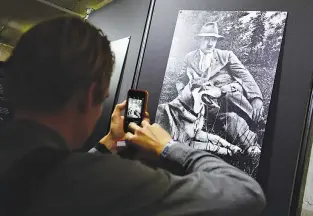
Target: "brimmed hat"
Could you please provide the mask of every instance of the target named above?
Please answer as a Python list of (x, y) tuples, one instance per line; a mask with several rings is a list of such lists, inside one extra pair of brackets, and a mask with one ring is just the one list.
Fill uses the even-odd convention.
[(223, 39), (224, 37), (220, 35), (219, 36), (218, 30), (218, 26), (216, 22), (209, 22), (207, 23), (201, 28), (200, 33), (196, 36), (203, 37), (209, 37), (209, 36), (218, 38), (219, 39)]

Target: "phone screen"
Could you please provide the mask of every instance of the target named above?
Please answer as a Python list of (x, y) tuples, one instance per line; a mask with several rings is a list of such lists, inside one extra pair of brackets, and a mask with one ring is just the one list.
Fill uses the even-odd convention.
[(128, 107), (127, 114), (127, 118), (140, 119), (141, 119), (142, 113), (143, 112), (142, 108), (143, 103), (143, 99), (134, 97), (130, 97), (128, 100)]
[(126, 114), (125, 112), (124, 129), (126, 133), (128, 130), (128, 125), (132, 122), (136, 123), (136, 124), (140, 125), (144, 117), (144, 113), (146, 101), (147, 101), (147, 92), (143, 91), (135, 90), (129, 90), (127, 99)]

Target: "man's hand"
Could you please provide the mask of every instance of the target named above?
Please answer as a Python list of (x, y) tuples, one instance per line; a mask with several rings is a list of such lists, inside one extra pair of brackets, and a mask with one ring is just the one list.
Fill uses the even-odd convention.
[(122, 111), (125, 109), (126, 105), (126, 101), (122, 102), (124, 103), (118, 104), (117, 104), (112, 114), (111, 119), (110, 130), (108, 134), (103, 138), (100, 141), (101, 144), (105, 145), (107, 149), (111, 151), (115, 151), (116, 147), (117, 141), (120, 140), (124, 139), (125, 135), (124, 128), (123, 130), (124, 120), (124, 116), (121, 115)]
[(137, 145), (143, 149), (149, 152), (153, 152), (159, 156), (161, 154), (165, 147), (172, 139), (169, 133), (166, 132), (160, 125), (156, 124), (151, 125), (147, 119), (146, 119), (142, 121), (142, 127), (141, 127), (134, 123), (130, 123), (129, 126), (130, 130), (134, 132), (133, 133), (127, 132), (125, 139)]
[(251, 104), (253, 109), (253, 113), (252, 120), (257, 123), (261, 121), (263, 117), (264, 113), (264, 109), (263, 102), (261, 99), (257, 98), (256, 98), (252, 100)]
[(254, 157), (261, 154), (261, 150), (259, 146), (252, 146), (248, 148), (247, 151), (248, 155), (252, 157)]
[(124, 116), (121, 115), (122, 111), (125, 109), (126, 105), (126, 101), (122, 102), (124, 103), (118, 104), (117, 104), (113, 112), (111, 117), (110, 132), (109, 132), (114, 140), (119, 141), (117, 140), (121, 140), (125, 137), (125, 133), (123, 128), (124, 122)]

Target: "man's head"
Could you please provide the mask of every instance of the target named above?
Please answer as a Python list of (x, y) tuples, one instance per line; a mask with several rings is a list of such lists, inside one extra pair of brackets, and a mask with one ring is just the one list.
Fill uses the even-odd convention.
[(205, 54), (210, 52), (214, 49), (215, 49), (217, 42), (219, 39), (223, 39), (224, 37), (218, 34), (218, 27), (216, 22), (208, 22), (210, 23), (206, 23), (201, 29), (200, 32), (197, 36), (199, 37), (200, 43), (200, 50), (205, 53)]
[(82, 141), (88, 137), (101, 113), (102, 107), (102, 103), (108, 95), (109, 85), (114, 63), (114, 57), (111, 51), (110, 43), (105, 35), (100, 31), (91, 25), (79, 18), (73, 17), (60, 17), (54, 19), (48, 20), (35, 26), (22, 36), (6, 64), (7, 75), (6, 80), (6, 98), (12, 102), (17, 113), (29, 113), (47, 116), (57, 116), (66, 111), (71, 114), (73, 127), (72, 129), (79, 133), (77, 139)]
[(206, 37), (201, 37), (200, 40), (200, 49), (202, 52), (206, 54), (210, 52), (215, 49), (218, 39), (216, 37), (208, 36)]

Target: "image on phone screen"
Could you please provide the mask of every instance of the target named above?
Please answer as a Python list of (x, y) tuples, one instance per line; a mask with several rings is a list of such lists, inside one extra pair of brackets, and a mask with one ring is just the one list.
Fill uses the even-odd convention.
[(127, 118), (132, 118), (139, 119), (141, 118), (142, 106), (143, 100), (142, 99), (134, 98), (129, 98), (128, 105)]

